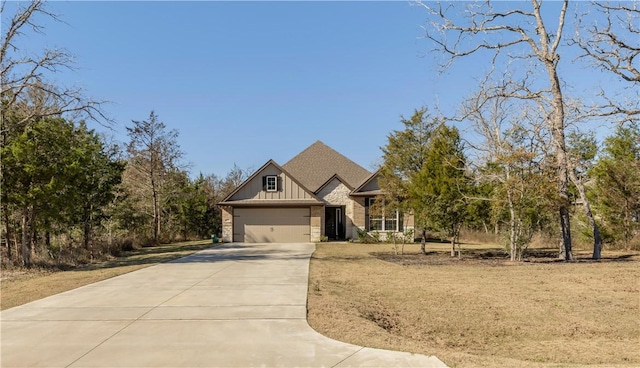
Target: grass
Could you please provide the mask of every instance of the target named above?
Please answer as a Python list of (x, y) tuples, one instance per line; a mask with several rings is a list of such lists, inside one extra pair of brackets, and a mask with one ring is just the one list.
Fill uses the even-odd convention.
[(502, 250), (484, 246), (466, 245), (462, 259), (449, 257), (448, 244), (428, 244), (429, 255), (420, 255), (418, 245), (410, 245), (405, 256), (394, 256), (392, 244), (375, 245), (323, 243), (318, 245), (311, 261), (308, 303), (308, 320), (312, 327), (323, 334), (339, 340), (365, 346), (435, 355), (452, 367), (577, 367), (581, 366), (640, 367), (640, 290), (640, 254), (605, 252), (603, 261), (588, 261), (589, 252), (577, 252), (578, 261), (570, 263), (556, 261), (556, 249), (535, 249), (528, 262), (510, 263)]
[(112, 260), (88, 265), (64, 271), (57, 271), (45, 269), (18, 270), (2, 269), (0, 287), (0, 306), (2, 310), (20, 305), (52, 295), (143, 268), (180, 258), (212, 246), (211, 240), (175, 243), (151, 247), (147, 247), (128, 252), (123, 255)]

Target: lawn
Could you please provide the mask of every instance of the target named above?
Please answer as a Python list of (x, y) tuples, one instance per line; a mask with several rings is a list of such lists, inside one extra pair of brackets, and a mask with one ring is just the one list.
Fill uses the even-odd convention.
[[(529, 262), (513, 263), (504, 258), (502, 250), (484, 246), (465, 245), (462, 259), (450, 258), (447, 244), (428, 244), (429, 255), (419, 255), (417, 245), (408, 245), (405, 256), (394, 256), (392, 244), (377, 245), (320, 243), (311, 259), (308, 302), (308, 321), (319, 332), (336, 339), (366, 346), (435, 355), (452, 367), (576, 367), (581, 366), (640, 367), (640, 254), (604, 251), (604, 259), (598, 262), (587, 260), (588, 252), (578, 253), (579, 260), (570, 264), (553, 259), (554, 250), (537, 249)], [(61, 272), (42, 270), (20, 271), (2, 270), (0, 305), (5, 309), (94, 282), (188, 255), (211, 246), (210, 240), (139, 249), (110, 261)]]
[(17, 306), (52, 295), (143, 268), (183, 257), (212, 246), (211, 240), (167, 244), (153, 247), (143, 248), (127, 252), (122, 256), (106, 262), (91, 264), (65, 271), (47, 269), (15, 270), (2, 269), (0, 285), (0, 305), (2, 310)]
[(578, 262), (567, 263), (554, 259), (555, 250), (537, 249), (529, 262), (510, 263), (502, 250), (483, 246), (466, 245), (461, 259), (450, 257), (446, 244), (428, 244), (429, 255), (420, 255), (418, 245), (408, 246), (406, 256), (393, 256), (393, 245), (376, 245), (321, 243), (311, 259), (308, 305), (308, 319), (311, 326), (321, 333), (339, 340), (366, 346), (435, 355), (452, 367), (575, 367), (579, 366), (640, 367), (640, 267), (640, 254), (604, 252), (604, 259), (597, 262), (588, 260), (588, 252), (578, 252)]

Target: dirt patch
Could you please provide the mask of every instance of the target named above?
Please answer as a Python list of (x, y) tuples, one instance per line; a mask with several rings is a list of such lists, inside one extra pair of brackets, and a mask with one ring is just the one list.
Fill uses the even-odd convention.
[[(523, 266), (533, 263), (550, 263), (567, 264), (564, 260), (558, 259), (557, 250), (552, 248), (536, 249), (528, 251), (522, 262), (513, 262), (509, 260), (509, 256), (502, 250), (497, 248), (467, 249), (461, 255), (452, 257), (449, 251), (430, 251), (425, 254), (414, 252), (397, 255), (395, 253), (386, 251), (385, 252), (373, 251), (370, 255), (383, 261), (406, 266), (435, 266), (448, 265), (493, 267), (518, 265)], [(603, 257), (599, 260), (594, 260), (588, 255), (582, 252), (572, 263), (594, 263), (617, 262), (636, 262), (640, 261), (640, 255), (633, 253), (616, 253)]]
[(590, 251), (577, 251), (578, 262), (558, 262), (553, 252), (542, 249), (526, 262), (511, 262), (493, 246), (468, 246), (461, 259), (450, 257), (446, 245), (428, 244), (429, 255), (420, 255), (418, 245), (408, 246), (406, 256), (394, 256), (393, 245), (319, 244), (311, 260), (308, 320), (313, 328), (335, 339), (371, 347), (407, 351), (437, 356), (450, 366), (465, 367), (494, 366), (525, 367), (571, 367), (584, 366), (633, 367), (640, 366), (640, 353), (637, 348), (640, 337), (640, 322), (637, 317), (640, 313), (640, 254), (605, 252), (605, 260), (589, 261)]

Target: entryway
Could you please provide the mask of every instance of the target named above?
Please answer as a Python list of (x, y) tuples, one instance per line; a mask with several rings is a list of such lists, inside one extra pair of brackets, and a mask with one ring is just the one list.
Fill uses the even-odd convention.
[(337, 206), (335, 207), (325, 207), (325, 236), (330, 240), (345, 240), (345, 219), (344, 206)]

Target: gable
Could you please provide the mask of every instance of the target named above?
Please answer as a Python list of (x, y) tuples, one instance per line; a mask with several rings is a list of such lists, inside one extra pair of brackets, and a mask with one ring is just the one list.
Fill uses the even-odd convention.
[(317, 141), (299, 154), (283, 165), (284, 169), (298, 180), (300, 183), (313, 192), (317, 192), (333, 175), (338, 175), (348, 187), (352, 188), (356, 186), (372, 174), (354, 162), (331, 148), (320, 141)]
[(382, 192), (380, 188), (378, 180), (380, 176), (380, 171), (378, 170), (368, 178), (358, 187), (350, 194), (353, 196), (361, 196), (380, 195)]
[(380, 189), (378, 181), (378, 175), (377, 175), (369, 181), (363, 186), (360, 189), (361, 192), (366, 192), (370, 191), (381, 190)]
[(329, 182), (322, 186), (320, 190), (316, 194), (317, 197), (326, 203), (330, 205), (344, 205), (348, 204), (351, 200), (349, 196), (351, 189), (342, 182), (338, 176), (334, 176)]
[[(271, 200), (275, 201), (290, 200), (316, 200), (315, 196), (310, 192), (299, 184), (293, 177), (286, 172), (274, 162), (270, 160), (261, 168), (235, 190), (224, 202), (255, 200)], [(263, 178), (267, 176), (277, 176), (277, 191), (265, 191)]]

